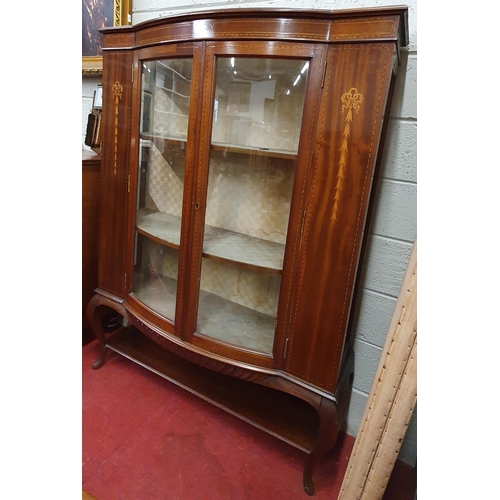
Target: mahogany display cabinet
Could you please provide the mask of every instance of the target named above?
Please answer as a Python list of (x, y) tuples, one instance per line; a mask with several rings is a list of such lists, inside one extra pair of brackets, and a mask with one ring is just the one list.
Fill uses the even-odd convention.
[[(312, 469), (319, 459), (333, 447), (347, 410), (354, 372), (354, 354), (346, 339), (380, 150), (402, 46), (407, 45), (407, 10), (406, 6), (342, 11), (308, 11), (239, 9), (200, 12), (150, 20), (137, 25), (103, 29), (102, 191), (98, 287), (87, 308), (88, 319), (103, 349), (93, 368), (102, 366), (109, 348), (304, 451), (303, 488), (313, 495)], [(122, 318), (120, 327), (109, 335), (101, 321), (111, 310)]]

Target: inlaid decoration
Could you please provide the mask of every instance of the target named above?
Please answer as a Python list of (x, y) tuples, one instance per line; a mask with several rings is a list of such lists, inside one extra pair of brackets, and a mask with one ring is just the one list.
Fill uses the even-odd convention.
[(123, 86), (117, 80), (113, 86), (114, 105), (115, 103), (114, 116), (114, 162), (113, 175), (116, 175), (117, 171), (118, 142), (118, 134), (119, 112), (119, 101), (122, 96)]
[(345, 111), (347, 111), (344, 128), (342, 144), (340, 150), (341, 155), (339, 162), (339, 168), (337, 176), (337, 182), (335, 188), (334, 203), (331, 220), (337, 221), (338, 208), (344, 179), (347, 161), (348, 147), (348, 142), (350, 135), (350, 127), (353, 120), (353, 110), (358, 112), (363, 101), (364, 97), (357, 89), (353, 87), (341, 96), (342, 107), (341, 111), (343, 115)]

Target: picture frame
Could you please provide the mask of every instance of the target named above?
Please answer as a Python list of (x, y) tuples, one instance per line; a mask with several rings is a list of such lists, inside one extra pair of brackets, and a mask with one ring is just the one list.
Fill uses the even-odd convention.
[(132, 0), (82, 0), (82, 75), (102, 75), (102, 35), (99, 31), (100, 28), (131, 24), (131, 4)]
[(102, 99), (103, 91), (102, 84), (100, 84), (99, 86), (98, 84), (96, 91), (94, 91), (93, 104), (93, 109), (96, 109), (101, 110), (102, 108)]
[(94, 92), (92, 107), (91, 111), (88, 117), (86, 134), (84, 144), (100, 155), (101, 149), (101, 133), (102, 111), (102, 95), (103, 97), (102, 89), (103, 91), (102, 84), (99, 84)]

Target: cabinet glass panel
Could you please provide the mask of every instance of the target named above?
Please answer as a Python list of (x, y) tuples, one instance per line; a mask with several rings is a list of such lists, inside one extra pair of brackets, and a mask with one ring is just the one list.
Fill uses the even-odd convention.
[(134, 264), (132, 291), (136, 297), (149, 307), (171, 321), (175, 321), (175, 311), (184, 180), (186, 142), (187, 138), (192, 66), (192, 60), (188, 58), (143, 62), (142, 75), (140, 122), (140, 145)]
[(217, 59), (216, 80), (203, 252), (197, 327), (197, 333), (243, 349), (272, 355), (282, 269), (304, 102), (308, 65), (307, 60), (266, 58), (222, 57)]

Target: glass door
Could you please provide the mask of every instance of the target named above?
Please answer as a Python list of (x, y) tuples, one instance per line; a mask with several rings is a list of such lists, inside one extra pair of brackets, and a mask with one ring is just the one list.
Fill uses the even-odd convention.
[(196, 333), (227, 345), (261, 354), (272, 356), (282, 270), (301, 125), (309, 63), (307, 59), (288, 59), (257, 57), (217, 57), (215, 89), (202, 260)]
[(151, 309), (173, 323), (176, 318), (176, 303), (185, 165), (193, 58), (177, 58), (142, 62), (138, 187), (132, 292), (139, 300)]

